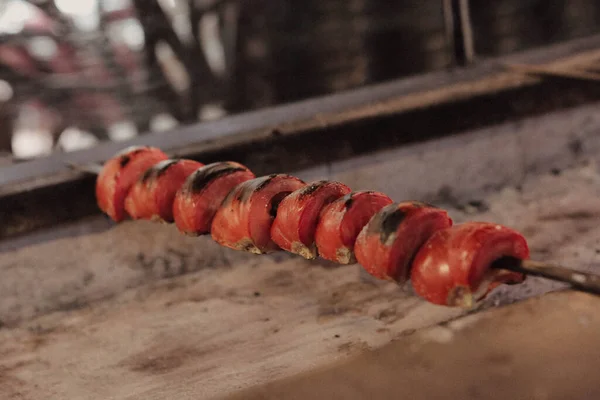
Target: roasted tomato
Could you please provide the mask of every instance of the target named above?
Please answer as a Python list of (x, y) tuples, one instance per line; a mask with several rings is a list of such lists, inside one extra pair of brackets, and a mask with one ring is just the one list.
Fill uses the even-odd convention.
[(125, 199), (134, 183), (139, 179), (142, 174), (156, 163), (168, 159), (168, 156), (159, 149), (151, 147), (131, 147), (124, 150), (111, 159), (106, 162), (97, 178), (96, 185), (96, 196), (99, 208), (115, 221), (119, 222), (127, 218), (125, 207)]
[(212, 221), (217, 210), (230, 191), (239, 184), (256, 177), (248, 168), (241, 164), (234, 162), (218, 162), (210, 164), (198, 169), (189, 176), (176, 194), (173, 206), (174, 219), (177, 227), (182, 232), (189, 235), (199, 235), (209, 233), (211, 228)]
[(307, 259), (313, 259), (317, 257), (317, 250), (315, 244), (315, 233), (321, 212), (326, 205), (352, 191), (349, 187), (341, 183), (322, 180), (312, 183), (295, 191), (281, 201), (271, 229), (271, 238), (282, 249), (301, 256)]
[(325, 207), (322, 211), (315, 235), (315, 242), (320, 256), (325, 259), (343, 264), (350, 264), (356, 262), (354, 254), (354, 247), (357, 236), (374, 214), (393, 202), (388, 196), (382, 193), (370, 191), (360, 191), (347, 194)]
[(173, 204), (176, 193), (189, 175), (199, 168), (204, 164), (191, 160), (164, 160), (154, 165), (144, 173), (132, 187), (125, 201), (125, 209), (130, 216), (134, 219), (146, 219), (161, 220), (165, 222), (173, 222)]
[(401, 203), (394, 203), (384, 207), (372, 217), (368, 224), (361, 231), (356, 240), (354, 250), (357, 261), (372, 275), (381, 279), (391, 279), (401, 283), (408, 281), (411, 262), (418, 250), (433, 233), (452, 225), (452, 221), (444, 210), (419, 202), (403, 202)]
[(438, 305), (457, 306), (469, 308), (477, 301), (481, 300), (493, 289), (502, 283), (511, 284), (521, 283), (526, 278), (523, 274), (505, 270), (490, 268), (493, 262), (503, 257), (511, 257), (526, 260), (529, 256), (529, 249), (525, 238), (518, 232), (500, 225), (480, 222), (469, 222), (438, 231), (427, 241), (417, 254), (413, 262), (411, 280), (416, 293), (430, 302)]
[(306, 185), (303, 181), (295, 177), (284, 174), (274, 174), (247, 181), (235, 187), (227, 197), (217, 212), (213, 221), (211, 230), (213, 239), (218, 243), (229, 248), (247, 251), (257, 254), (267, 253), (278, 249), (277, 245), (271, 239), (270, 232), (273, 221), (277, 214), (277, 210), (281, 201), (291, 193)]

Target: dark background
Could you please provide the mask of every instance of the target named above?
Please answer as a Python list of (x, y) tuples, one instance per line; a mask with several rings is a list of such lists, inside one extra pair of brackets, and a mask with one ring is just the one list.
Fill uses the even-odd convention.
[[(59, 151), (69, 151), (92, 146), (102, 140), (119, 140), (153, 131), (169, 132), (171, 128), (254, 109), (258, 109), (422, 73), (476, 64), (483, 59), (594, 34), (600, 32), (600, 2), (596, 0), (545, 1), (541, 0), (403, 0), (93, 0), (8, 0), (0, 3), (0, 165)], [(472, 43), (464, 40), (465, 25)]]

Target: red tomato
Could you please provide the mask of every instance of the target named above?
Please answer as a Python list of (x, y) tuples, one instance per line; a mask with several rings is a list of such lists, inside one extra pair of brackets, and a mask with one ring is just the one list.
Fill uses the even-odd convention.
[(243, 182), (255, 178), (254, 174), (244, 165), (234, 162), (217, 162), (205, 166), (197, 170), (188, 177), (183, 185), (176, 193), (173, 205), (173, 213), (176, 226), (182, 232), (189, 235), (199, 235), (209, 233), (214, 215), (221, 204), (234, 187)]
[(301, 256), (307, 259), (313, 259), (317, 257), (317, 250), (314, 242), (317, 225), (323, 207), (351, 191), (349, 187), (338, 182), (318, 181), (298, 189), (283, 199), (279, 205), (275, 219), (270, 232), (272, 240), (282, 249)]
[(522, 283), (525, 278), (523, 274), (497, 269), (489, 268), (495, 260), (504, 257), (512, 257), (526, 260), (529, 256), (529, 249), (525, 238), (518, 232), (501, 225), (481, 222), (469, 222), (438, 231), (423, 246), (414, 259), (411, 276), (412, 284), (417, 294), (432, 303), (441, 305), (471, 307), (474, 301), (482, 300), (492, 289), (503, 283), (512, 284)]
[(358, 234), (374, 215), (384, 207), (394, 202), (388, 196), (382, 193), (370, 191), (360, 191), (347, 194), (328, 205), (323, 209), (315, 234), (315, 242), (320, 256), (325, 259), (343, 264), (350, 264), (356, 262), (354, 254), (354, 246)]
[(151, 167), (160, 161), (168, 159), (168, 156), (159, 149), (151, 147), (131, 147), (124, 150), (111, 159), (106, 162), (97, 178), (96, 185), (96, 196), (99, 208), (115, 221), (119, 222), (127, 218), (125, 207), (125, 199), (134, 183)]
[(267, 253), (278, 249), (277, 245), (273, 242), (270, 236), (271, 227), (280, 203), (286, 196), (304, 186), (305, 182), (295, 177), (284, 174), (275, 174), (246, 181), (235, 187), (223, 202), (215, 215), (211, 229), (213, 240), (222, 245), (233, 249), (247, 251), (257, 254)]
[(182, 185), (188, 176), (204, 165), (203, 164), (192, 160), (165, 160), (156, 164), (145, 172), (132, 187), (125, 201), (125, 209), (130, 216), (134, 219), (144, 219), (161, 220), (165, 222), (173, 222), (173, 204), (176, 193)]
[(423, 203), (415, 202), (405, 202), (401, 203), (394, 203), (384, 207), (372, 217), (368, 224), (362, 229), (357, 238), (354, 249), (357, 261), (372, 275), (381, 279), (392, 279), (401, 283), (408, 281), (411, 262), (418, 250), (433, 233), (452, 225), (452, 221), (446, 211)]
[[(125, 211), (133, 220), (146, 219), (151, 219), (153, 213), (151, 212), (152, 202), (152, 196), (150, 188), (148, 187), (150, 182), (144, 178), (150, 170), (158, 164), (155, 165), (149, 169), (134, 183), (125, 199)], [(158, 163), (169, 162), (165, 160)]]

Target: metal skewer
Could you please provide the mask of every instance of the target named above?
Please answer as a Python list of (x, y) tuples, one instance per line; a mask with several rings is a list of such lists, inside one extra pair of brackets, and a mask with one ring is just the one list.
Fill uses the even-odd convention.
[(534, 276), (538, 276), (553, 280), (570, 284), (575, 289), (586, 292), (596, 294), (600, 294), (600, 276), (587, 272), (574, 270), (566, 267), (530, 260), (521, 260), (510, 257), (505, 257), (495, 261), (492, 265), (493, 268), (503, 269)]
[[(600, 276), (590, 273), (571, 269), (563, 266), (559, 266), (531, 260), (522, 260), (510, 257), (504, 257), (492, 263), (492, 268), (503, 269), (534, 276), (539, 276), (544, 278), (569, 284), (573, 288), (577, 290), (600, 295)], [(95, 175), (100, 173), (102, 166), (97, 164), (80, 164), (68, 163), (70, 168), (83, 172)]]

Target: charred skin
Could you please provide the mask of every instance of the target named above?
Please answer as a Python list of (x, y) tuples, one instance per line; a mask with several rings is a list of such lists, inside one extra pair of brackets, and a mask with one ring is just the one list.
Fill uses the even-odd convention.
[(214, 216), (223, 201), (235, 186), (241, 183), (255, 178), (254, 174), (244, 165), (234, 162), (218, 162), (201, 167), (191, 174), (177, 192), (173, 204), (173, 212), (175, 224), (180, 231), (188, 235), (200, 235), (209, 233)]
[(492, 263), (502, 257), (513, 257), (519, 259), (528, 259), (529, 249), (525, 238), (518, 232), (501, 225), (481, 222), (469, 222), (438, 231), (423, 246), (415, 257), (411, 274), (411, 281), (416, 293), (433, 304), (470, 308), (476, 302), (485, 298), (490, 291), (502, 284), (515, 284), (523, 282), (526, 277), (522, 274), (505, 270), (491, 268)]
[(204, 165), (203, 164), (192, 160), (165, 160), (156, 164), (146, 171), (136, 182), (133, 186), (128, 195), (125, 202), (125, 208), (128, 214), (134, 219), (148, 219), (166, 222), (170, 223), (173, 222), (173, 204), (176, 193), (182, 185), (188, 176)]
[(415, 202), (404, 202), (400, 203), (394, 203), (384, 207), (373, 216), (369, 222), (361, 231), (356, 240), (354, 250), (357, 261), (372, 275), (381, 279), (390, 279), (402, 283), (406, 282), (409, 278), (410, 269), (413, 258), (419, 249), (436, 231), (450, 227), (453, 223), (446, 211), (423, 203)]
[(315, 233), (321, 212), (325, 206), (351, 192), (349, 187), (338, 182), (323, 181), (312, 183), (295, 191), (283, 199), (279, 205), (276, 217), (271, 228), (271, 238), (280, 248), (308, 259), (314, 259), (318, 256), (315, 242)]
[(303, 181), (295, 177), (284, 174), (275, 174), (258, 178), (241, 183), (232, 190), (222, 204), (215, 215), (211, 229), (212, 237), (217, 243), (230, 248), (260, 254), (268, 253), (278, 249), (277, 244), (271, 239), (270, 230), (280, 202), (291, 193), (306, 185)]
[(350, 193), (334, 201), (323, 209), (315, 234), (315, 242), (320, 256), (325, 259), (342, 264), (348, 264), (355, 263), (354, 248), (357, 237), (363, 228), (377, 212), (394, 201), (382, 193), (370, 191), (359, 191)]
[(96, 185), (96, 196), (99, 208), (116, 222), (120, 222), (128, 217), (125, 208), (125, 200), (131, 188), (134, 184), (144, 173), (148, 169), (158, 162), (168, 159), (168, 156), (159, 149), (151, 147), (131, 147), (124, 150), (111, 159), (106, 162), (97, 178)]

